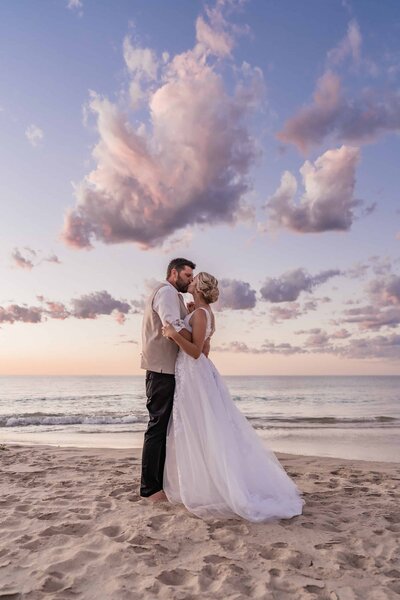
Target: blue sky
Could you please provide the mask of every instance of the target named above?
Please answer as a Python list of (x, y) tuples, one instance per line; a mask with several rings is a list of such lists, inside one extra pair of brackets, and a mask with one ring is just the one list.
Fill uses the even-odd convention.
[(221, 302), (217, 309), (218, 329), (213, 344), (213, 359), (224, 373), (253, 374), (398, 374), (400, 354), (400, 293), (398, 169), (400, 117), (400, 8), (397, 2), (240, 1), (228, 0), (207, 4), (194, 1), (44, 1), (38, 4), (3, 0), (0, 9), (0, 128), (1, 220), (0, 259), (0, 374), (139, 373), (141, 304), (152, 280), (162, 278), (170, 257), (184, 255), (221, 279)]

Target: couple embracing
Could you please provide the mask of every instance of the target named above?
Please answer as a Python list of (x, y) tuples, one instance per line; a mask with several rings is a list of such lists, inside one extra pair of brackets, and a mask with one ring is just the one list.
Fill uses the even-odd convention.
[[(166, 282), (159, 282), (146, 302), (142, 334), (142, 368), (146, 369), (146, 389), (149, 424), (144, 438), (140, 495), (154, 501), (166, 500), (184, 505), (188, 510), (199, 517), (243, 518), (255, 522), (292, 517), (302, 513), (303, 502), (298, 490), (273, 453), (264, 444), (243, 414), (236, 407), (222, 378), (208, 356), (211, 337), (215, 330), (215, 319), (210, 305), (218, 299), (218, 279), (203, 271), (194, 276), (195, 263), (179, 257), (168, 265)], [(194, 301), (186, 306), (181, 294), (188, 292), (193, 295)]]

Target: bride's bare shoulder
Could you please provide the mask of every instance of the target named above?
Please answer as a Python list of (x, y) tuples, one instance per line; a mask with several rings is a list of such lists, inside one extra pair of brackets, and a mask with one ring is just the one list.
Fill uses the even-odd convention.
[(188, 322), (193, 325), (194, 322), (198, 322), (198, 323), (206, 320), (206, 318), (205, 311), (200, 308), (196, 308), (192, 313), (191, 312), (189, 317)]

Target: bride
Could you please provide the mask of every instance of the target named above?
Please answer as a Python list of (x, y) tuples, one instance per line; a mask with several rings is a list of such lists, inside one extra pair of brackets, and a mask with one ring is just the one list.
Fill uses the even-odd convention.
[[(164, 491), (170, 503), (182, 503), (189, 511), (202, 518), (213, 517), (236, 518), (240, 517), (255, 522), (286, 518), (301, 514), (303, 502), (296, 486), (286, 473), (274, 454), (264, 444), (243, 414), (238, 410), (222, 378), (213, 364), (202, 352), (205, 341), (212, 335), (215, 329), (215, 320), (210, 305), (218, 299), (218, 281), (208, 273), (200, 272), (187, 289), (194, 297), (195, 310), (185, 318), (185, 329), (182, 335), (169, 324), (163, 326), (163, 335), (174, 340), (181, 350), (178, 354), (175, 371), (176, 384), (172, 414), (168, 425), (164, 477)], [(185, 338), (187, 331), (191, 333), (191, 341)]]

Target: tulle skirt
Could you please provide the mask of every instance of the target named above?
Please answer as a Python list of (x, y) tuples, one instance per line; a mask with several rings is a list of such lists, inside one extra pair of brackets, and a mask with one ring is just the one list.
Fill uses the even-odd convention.
[(296, 486), (287, 474), (273, 453), (268, 449), (245, 417), (235, 405), (223, 380), (212, 362), (202, 354), (197, 361), (183, 352), (179, 352), (176, 365), (176, 385), (173, 408), (167, 432), (166, 457), (164, 472), (164, 490), (170, 502), (182, 504), (191, 512), (202, 518), (243, 518), (250, 521), (258, 522), (292, 517), (301, 514), (304, 503)]

